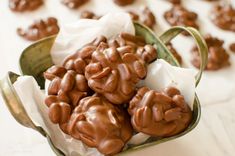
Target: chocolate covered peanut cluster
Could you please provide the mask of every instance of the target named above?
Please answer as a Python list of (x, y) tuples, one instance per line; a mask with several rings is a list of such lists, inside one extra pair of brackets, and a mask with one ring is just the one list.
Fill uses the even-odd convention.
[(62, 3), (67, 6), (67, 7), (72, 9), (76, 9), (88, 2), (90, 0), (62, 0)]
[(34, 10), (38, 8), (43, 4), (43, 0), (9, 0), (9, 7), (12, 11), (19, 12), (30, 11)]
[(225, 3), (220, 3), (216, 5), (215, 6), (212, 10), (211, 17), (212, 22), (217, 26), (222, 29), (231, 31), (235, 32), (235, 10), (232, 5)]
[(192, 112), (178, 89), (171, 87), (165, 89), (164, 92), (158, 92), (154, 90), (150, 90), (150, 89), (146, 87), (141, 87), (138, 91), (134, 98), (130, 102), (129, 106), (128, 111), (131, 116), (131, 122), (134, 129), (138, 132), (142, 132), (149, 135), (157, 137), (163, 137), (172, 136), (181, 132), (188, 126), (192, 118)]
[(169, 43), (166, 45), (169, 50), (173, 55), (180, 65), (182, 64), (182, 57), (181, 56), (176, 50), (171, 43)]
[(86, 10), (85, 10), (81, 12), (80, 17), (82, 19), (99, 19), (101, 16), (96, 15), (94, 12)]
[(166, 0), (168, 1), (172, 3), (173, 4), (177, 4), (175, 5), (181, 4), (181, 0)]
[(18, 35), (26, 39), (27, 40), (31, 41), (35, 41), (43, 38), (46, 37), (57, 34), (59, 31), (59, 27), (57, 21), (57, 19), (53, 17), (50, 17), (46, 19), (41, 19), (36, 21), (26, 29), (18, 28), (17, 31)]
[[(193, 27), (197, 29), (199, 29), (197, 22), (198, 15), (194, 12), (188, 10), (181, 5), (173, 5), (171, 9), (165, 12), (164, 16), (167, 22), (172, 26), (180, 26)], [(184, 35), (188, 35), (188, 33), (184, 33)]]
[(135, 0), (113, 0), (115, 4), (119, 5), (120, 6), (124, 6), (129, 5), (135, 2)]
[(94, 147), (98, 149), (102, 153), (106, 155), (112, 155), (117, 153), (121, 151), (127, 141), (131, 138), (132, 134), (132, 128), (126, 111), (123, 109), (114, 105), (104, 98), (97, 95), (92, 96), (88, 97), (82, 99), (79, 104), (74, 110), (72, 114), (71, 118), (68, 124), (68, 131), (71, 136), (77, 139), (81, 140), (90, 147)]
[[(208, 63), (205, 69), (208, 70), (217, 70), (225, 67), (230, 65), (229, 56), (223, 46), (224, 43), (225, 42), (215, 37), (213, 37), (210, 35), (206, 35), (204, 38), (208, 46)], [(192, 63), (195, 67), (200, 68), (200, 58), (197, 46), (195, 45), (192, 50)]]

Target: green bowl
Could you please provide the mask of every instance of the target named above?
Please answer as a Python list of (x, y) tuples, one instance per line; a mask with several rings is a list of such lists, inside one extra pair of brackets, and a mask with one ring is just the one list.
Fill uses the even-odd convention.
[[(204, 68), (207, 63), (207, 56), (208, 50), (205, 42), (198, 32), (198, 31), (193, 28), (189, 27), (174, 27), (168, 30), (159, 37), (156, 36), (151, 30), (144, 26), (136, 22), (134, 23), (136, 34), (144, 37), (147, 43), (154, 45), (158, 52), (158, 57), (163, 59), (175, 66), (179, 66), (179, 64), (172, 54), (169, 51), (166, 47), (166, 43), (167, 43), (183, 31), (187, 31), (195, 40), (198, 46), (201, 58), (201, 66), (199, 71), (196, 77), (196, 86), (200, 81), (201, 76)], [(44, 83), (43, 72), (53, 65), (53, 63), (50, 54), (50, 50), (52, 46), (56, 36), (53, 36), (39, 41), (31, 45), (24, 50), (20, 58), (20, 68), (23, 75), (30, 75), (34, 77), (42, 90), (44, 87)], [(27, 114), (12, 84), (17, 80), (17, 77), (21, 76), (12, 72), (8, 72), (5, 78), (0, 81), (0, 88), (5, 102), (14, 118), (21, 124), (27, 127), (32, 128), (40, 133), (47, 138), (50, 145), (53, 151), (59, 156), (63, 156), (66, 155), (56, 147), (55, 147), (48, 134), (42, 128), (35, 125)], [(181, 132), (181, 133), (171, 137), (152, 139), (147, 140), (146, 142), (140, 145), (134, 146), (129, 147), (122, 152), (117, 155), (137, 150), (150, 146), (159, 144), (168, 141), (175, 139), (188, 133), (196, 127), (199, 121), (201, 112), (200, 103), (196, 94), (193, 106), (193, 117), (192, 121), (185, 131)]]

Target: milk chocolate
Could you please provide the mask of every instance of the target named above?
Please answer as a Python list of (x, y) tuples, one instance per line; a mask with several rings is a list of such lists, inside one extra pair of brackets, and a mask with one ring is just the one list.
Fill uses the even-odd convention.
[(139, 11), (136, 12), (132, 11), (128, 11), (128, 12), (131, 17), (133, 21), (137, 21), (147, 26), (152, 29), (156, 24), (156, 18), (149, 8), (147, 7), (145, 7)]
[(113, 0), (114, 2), (115, 3), (120, 6), (124, 6), (129, 5), (135, 2), (135, 0)]
[(97, 49), (101, 42), (102, 43), (106, 43), (107, 39), (103, 36), (100, 36), (95, 39), (90, 43), (86, 45), (73, 54), (68, 56), (63, 62), (63, 66), (67, 69), (69, 70), (73, 70), (77, 72), (79, 74), (84, 74), (85, 70), (85, 66), (86, 68), (87, 64), (89, 64), (91, 60), (91, 56), (93, 52)]
[(230, 50), (234, 53), (235, 53), (235, 43), (231, 43), (229, 47)]
[(75, 138), (80, 140), (88, 146), (97, 148), (100, 152), (106, 155), (113, 155), (120, 152), (123, 148), (126, 142), (131, 138), (132, 134), (132, 128), (130, 123), (128, 114), (121, 108), (114, 105), (105, 99), (97, 95), (83, 98), (73, 112), (70, 120), (68, 124), (68, 131), (71, 136)]
[(136, 54), (127, 52), (121, 56), (117, 48), (112, 47), (101, 51), (95, 51), (92, 55), (92, 61), (87, 66), (85, 70), (85, 75), (88, 81), (88, 85), (96, 92), (104, 96), (111, 102), (115, 104), (120, 104), (127, 103), (130, 98), (134, 95), (135, 87), (136, 83), (141, 79), (145, 78), (147, 71), (144, 61), (137, 56)]
[[(193, 27), (197, 29), (199, 29), (197, 22), (198, 15), (194, 12), (188, 10), (182, 6), (180, 5), (173, 5), (172, 8), (164, 13), (164, 16), (167, 22), (172, 26), (180, 26)], [(185, 35), (189, 35), (188, 33), (184, 32), (183, 34)]]
[(64, 102), (69, 104), (73, 108), (77, 106), (80, 100), (84, 97), (88, 95), (89, 89), (86, 78), (81, 74), (74, 72), (76, 71), (66, 69), (63, 67), (53, 66), (47, 70), (44, 74), (45, 79), (47, 79), (51, 81), (48, 88), (48, 95), (45, 101), (46, 104), (49, 108), (51, 104), (60, 102)]
[(181, 0), (166, 0), (168, 1), (172, 3), (173, 4), (177, 4), (175, 5), (181, 4)]
[(211, 15), (211, 19), (214, 24), (220, 28), (224, 30), (227, 30), (235, 32), (235, 10), (232, 6), (232, 5), (225, 3), (220, 3), (216, 5), (215, 5), (213, 9), (212, 10)]
[(82, 19), (99, 19), (101, 16), (96, 15), (94, 12), (86, 10), (85, 10), (81, 12), (80, 17)]
[(59, 31), (59, 27), (57, 23), (57, 19), (53, 17), (50, 17), (44, 20), (42, 19), (36, 21), (26, 29), (24, 31), (22, 28), (18, 28), (17, 31), (18, 35), (26, 39), (27, 40), (31, 41), (35, 41), (43, 38), (46, 37), (57, 34)]
[(130, 102), (129, 106), (128, 111), (131, 116), (131, 122), (133, 127), (137, 132), (141, 132), (155, 137), (165, 137), (172, 136), (181, 132), (187, 128), (192, 119), (192, 112), (189, 107), (185, 101), (183, 96), (181, 95), (179, 90), (173, 87), (166, 88), (164, 92), (159, 92), (154, 90), (150, 90), (150, 89), (146, 87), (141, 87), (138, 91), (134, 98)]
[(171, 43), (169, 43), (166, 45), (169, 50), (173, 55), (181, 66), (182, 63), (182, 57), (181, 56), (176, 50)]
[(12, 11), (19, 12), (30, 11), (34, 10), (38, 8), (43, 4), (43, 0), (9, 0), (9, 7)]
[(72, 9), (76, 9), (88, 2), (90, 0), (62, 0), (62, 3), (67, 6), (67, 7)]
[(154, 28), (152, 27), (156, 24), (156, 20), (154, 15), (148, 7), (145, 7), (140, 13), (140, 17), (139, 15), (140, 19), (140, 22), (149, 27), (150, 28)]
[[(211, 35), (207, 35), (204, 37), (206, 42), (208, 46), (208, 63), (205, 69), (208, 70), (217, 70), (226, 67), (230, 65), (229, 56), (223, 46), (224, 43), (225, 42), (215, 37), (212, 37)], [(192, 49), (192, 63), (195, 67), (200, 68), (200, 60), (201, 60), (199, 55), (197, 46), (195, 45)]]

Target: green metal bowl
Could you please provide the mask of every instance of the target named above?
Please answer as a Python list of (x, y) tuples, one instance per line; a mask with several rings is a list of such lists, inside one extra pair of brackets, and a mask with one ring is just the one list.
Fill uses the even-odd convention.
[[(194, 39), (197, 43), (201, 58), (201, 66), (199, 71), (196, 77), (196, 86), (199, 82), (203, 71), (207, 63), (207, 56), (208, 52), (206, 44), (202, 37), (200, 35), (198, 31), (193, 28), (189, 27), (174, 27), (170, 29), (158, 37), (148, 28), (140, 24), (135, 22), (134, 24), (135, 26), (136, 34), (144, 37), (147, 43), (154, 45), (158, 52), (158, 57), (163, 59), (175, 66), (179, 66), (179, 64), (172, 54), (169, 51), (166, 47), (166, 43), (167, 43), (183, 31), (187, 31)], [(53, 36), (39, 41), (33, 44), (24, 50), (20, 58), (20, 68), (22, 72), (22, 75), (30, 75), (34, 77), (42, 90), (44, 87), (44, 83), (43, 72), (53, 65), (53, 63), (50, 54), (50, 50), (52, 46), (56, 36)], [(65, 154), (56, 147), (55, 147), (48, 134), (42, 128), (35, 125), (27, 114), (12, 84), (17, 80), (17, 77), (21, 76), (12, 72), (8, 72), (5, 78), (0, 81), (0, 89), (6, 104), (8, 106), (9, 110), (16, 120), (22, 125), (27, 127), (32, 128), (40, 133), (45, 137), (47, 137), (49, 143), (53, 151), (59, 156), (64, 156)], [(122, 152), (117, 155), (120, 155), (132, 151), (138, 150), (143, 148), (161, 143), (175, 139), (188, 133), (196, 127), (199, 121), (201, 112), (200, 105), (197, 95), (196, 94), (193, 106), (193, 117), (192, 121), (186, 130), (179, 134), (171, 137), (154, 139), (147, 140), (145, 143), (140, 145), (129, 147)]]

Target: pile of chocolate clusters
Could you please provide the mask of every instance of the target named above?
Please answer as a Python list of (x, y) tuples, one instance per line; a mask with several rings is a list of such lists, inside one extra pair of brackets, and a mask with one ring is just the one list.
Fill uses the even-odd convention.
[(187, 128), (192, 119), (192, 112), (178, 89), (170, 87), (161, 92), (149, 89), (145, 86), (138, 88), (137, 83), (145, 78), (147, 74), (147, 65), (157, 59), (157, 50), (151, 45), (146, 43), (143, 37), (122, 33), (112, 39), (108, 39), (103, 36), (98, 37), (90, 43), (84, 46), (76, 52), (64, 59), (62, 66), (53, 66), (44, 72), (45, 79), (49, 80), (50, 84), (47, 90), (48, 95), (44, 102), (49, 108), (48, 114), (50, 119), (54, 124), (58, 124), (63, 132), (81, 141), (88, 146), (97, 148), (102, 153), (106, 155), (112, 155), (121, 152), (127, 142), (136, 133), (141, 132), (154, 137), (165, 137), (172, 136), (181, 132)]

